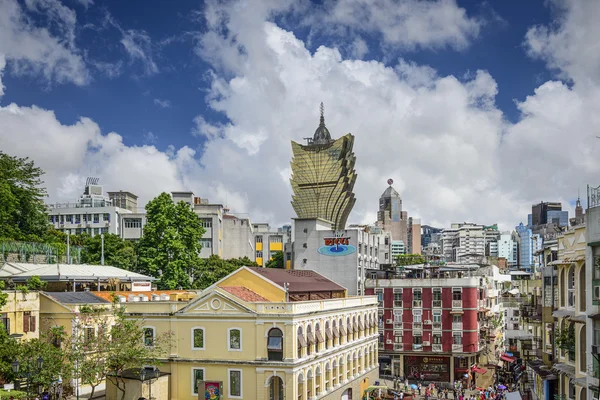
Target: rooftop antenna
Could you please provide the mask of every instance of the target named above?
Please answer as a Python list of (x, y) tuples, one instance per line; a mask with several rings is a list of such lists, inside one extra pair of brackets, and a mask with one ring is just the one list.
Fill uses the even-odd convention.
[(323, 126), (325, 125), (324, 116), (324, 104), (322, 101), (320, 104), (319, 110), (320, 108), (320, 125)]

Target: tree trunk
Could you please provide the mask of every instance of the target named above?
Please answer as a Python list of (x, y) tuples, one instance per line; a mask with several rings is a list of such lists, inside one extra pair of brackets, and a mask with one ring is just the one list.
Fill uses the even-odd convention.
[(90, 385), (91, 387), (91, 391), (89, 399), (93, 399), (97, 385)]

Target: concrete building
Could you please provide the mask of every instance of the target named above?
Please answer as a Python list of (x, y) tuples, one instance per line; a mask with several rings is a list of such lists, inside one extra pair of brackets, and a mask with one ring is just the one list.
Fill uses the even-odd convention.
[[(275, 230), (271, 229), (268, 223), (253, 223), (255, 248), (256, 252), (254, 259), (260, 266), (265, 266), (267, 262), (271, 259), (274, 253), (278, 251), (285, 252), (284, 245), (291, 243), (291, 226), (289, 225), (284, 226)], [(285, 269), (291, 269), (291, 250), (289, 254), (285, 254)]]
[(250, 260), (254, 259), (255, 253), (255, 242), (253, 226), (249, 218), (244, 218), (226, 213), (223, 216), (223, 246), (222, 257), (225, 259), (248, 257)]
[[(188, 302), (153, 301), (124, 303), (128, 316), (145, 320), (145, 328), (150, 339), (165, 332), (173, 332), (176, 340), (160, 365), (160, 370), (169, 374), (168, 397), (173, 400), (196, 399), (210, 388), (218, 388), (224, 399), (241, 398), (261, 400), (362, 398), (366, 388), (378, 379), (377, 360), (377, 299), (373, 297), (347, 297), (344, 288), (313, 272), (244, 267), (229, 275)], [(138, 397), (138, 393), (130, 393), (127, 398)]]
[(516, 244), (512, 238), (512, 234), (509, 232), (505, 232), (500, 235), (497, 243), (498, 253), (498, 257), (505, 258), (509, 267), (509, 268), (517, 266), (517, 253), (515, 252)]
[(312, 138), (307, 138), (307, 145), (302, 145), (292, 141), (293, 158), (291, 163), (292, 175), (290, 181), (293, 192), (291, 203), (299, 219), (324, 219), (332, 222), (334, 229), (344, 229), (349, 215), (356, 201), (353, 191), (354, 184), (357, 176), (354, 167), (356, 159), (353, 151), (354, 136), (349, 133), (334, 141), (325, 125), (323, 105), (321, 102), (321, 110), (320, 123)]
[(550, 223), (555, 223), (565, 228), (568, 224), (568, 211), (562, 211), (562, 206), (560, 202), (539, 202), (541, 203), (532, 205), (532, 212), (528, 217), (528, 226), (533, 227)]
[(130, 192), (124, 191), (120, 191), (116, 192), (107, 192), (109, 198), (112, 202), (114, 206), (121, 208), (126, 209), (134, 213), (138, 212), (138, 201), (137, 203), (138, 196)]
[(400, 240), (394, 241), (394, 239), (391, 243), (391, 259), (392, 263), (395, 263), (397, 256), (404, 254), (406, 254), (406, 247), (402, 241)]
[(103, 187), (99, 185), (97, 178), (88, 178), (83, 193), (77, 202), (73, 203), (58, 203), (46, 205), (49, 221), (54, 228), (67, 234), (79, 234), (86, 233), (92, 236), (100, 234), (119, 234), (120, 230), (120, 218), (122, 214), (128, 214), (132, 212), (127, 209), (115, 206), (109, 198), (103, 194)]
[(391, 264), (391, 239), (390, 234), (372, 227), (354, 226), (342, 231), (331, 230), (331, 222), (320, 219), (294, 219), (293, 237), (294, 247), (292, 268), (298, 270), (313, 270), (346, 287), (350, 295), (364, 294), (363, 284), (367, 270), (378, 270), (381, 264)]
[(465, 383), (475, 383), (480, 387), (483, 374), (490, 384), (493, 372), (477, 365), (497, 364), (501, 346), (496, 350), (495, 340), (502, 341), (502, 326), (488, 324), (488, 316), (501, 317), (501, 307), (496, 301), (499, 291), (495, 277), (500, 277), (497, 267), (481, 268), (475, 265), (454, 265), (441, 268), (408, 267), (391, 277), (381, 272), (378, 279), (368, 279), (365, 284), (367, 294), (378, 295), (379, 335), (379, 353), (380, 373), (413, 379), (417, 376), (423, 376), (424, 381), (447, 382), (462, 380), (466, 373)]
[(421, 230), (422, 230), (421, 237), (421, 245), (422, 249), (426, 248), (430, 243), (434, 243), (441, 244), (441, 235), (442, 229), (433, 227), (428, 225), (422, 225)]
[(17, 290), (4, 290), (1, 292), (7, 295), (6, 304), (0, 308), (0, 323), (8, 334), (14, 337), (26, 340), (35, 339), (39, 338), (40, 332), (39, 324), (40, 318), (39, 314), (40, 308), (39, 295), (39, 291), (32, 291), (28, 292)]
[(422, 254), (421, 243), (421, 220), (409, 216), (407, 229), (408, 231), (408, 247), (412, 254)]
[(405, 245), (407, 253), (416, 254), (421, 254), (421, 223), (420, 219), (409, 217), (407, 211), (403, 211), (402, 206), (402, 199), (400, 195), (391, 185), (393, 182), (390, 178), (388, 187), (379, 198), (379, 209), (377, 213), (377, 224), (383, 231), (390, 232), (393, 241), (402, 241)]
[(119, 219), (120, 217), (119, 232), (120, 237), (126, 240), (139, 240), (143, 235), (143, 230), (147, 222), (146, 213), (131, 212), (133, 213), (120, 214)]
[(456, 223), (451, 225), (451, 229), (445, 229), (442, 233), (443, 247), (444, 255), (448, 261), (463, 263), (474, 263), (479, 262), (482, 258), (486, 256), (485, 249), (485, 233), (484, 226), (471, 223)]

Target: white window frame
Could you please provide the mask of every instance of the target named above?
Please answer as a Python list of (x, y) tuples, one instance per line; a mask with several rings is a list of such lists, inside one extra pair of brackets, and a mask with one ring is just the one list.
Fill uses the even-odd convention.
[[(241, 369), (228, 369), (227, 378), (228, 386), (227, 388), (228, 398), (239, 399), (243, 398), (243, 370)], [(232, 385), (231, 384), (231, 372), (233, 372), (234, 371), (239, 372), (240, 374), (240, 394), (239, 396), (235, 395), (235, 396), (231, 394)]]
[(413, 312), (413, 322), (416, 323), (422, 323), (422, 310), (418, 309), (413, 309), (412, 314)]
[[(432, 322), (437, 323), (442, 323), (442, 311), (440, 310), (433, 310), (432, 313)], [(439, 317), (439, 321), (436, 321), (436, 317)]]
[[(195, 371), (198, 370), (202, 370), (203, 380), (206, 381), (206, 369), (201, 367), (192, 367), (191, 370), (191, 379), (192, 385), (196, 385), (195, 384)], [(197, 397), (199, 393), (200, 392), (194, 392), (195, 388), (194, 386), (192, 388), (191, 395), (195, 397)]]
[[(206, 335), (206, 331), (204, 327), (198, 326), (196, 326), (191, 328), (191, 349), (194, 350), (205, 350)], [(196, 330), (202, 330), (203, 334), (203, 346), (201, 347), (195, 347), (194, 344), (194, 331)]]
[[(241, 352), (243, 348), (243, 332), (241, 328), (237, 327), (233, 327), (228, 329), (227, 340), (227, 345), (228, 351), (239, 351)], [(231, 331), (234, 330), (239, 330), (240, 334), (240, 348), (238, 349), (234, 349), (230, 347), (231, 343)]]
[[(156, 336), (156, 327), (147, 325), (142, 327), (143, 334), (142, 339), (145, 347), (153, 347), (155, 346)], [(148, 329), (152, 329), (153, 334), (152, 339), (152, 344), (151, 346), (147, 346), (145, 342), (145, 330)]]

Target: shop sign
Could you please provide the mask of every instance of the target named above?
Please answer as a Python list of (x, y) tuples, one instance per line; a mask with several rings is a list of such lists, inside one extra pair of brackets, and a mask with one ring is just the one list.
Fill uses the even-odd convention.
[(323, 238), (324, 242), (322, 246), (318, 248), (318, 252), (323, 255), (330, 256), (345, 256), (356, 252), (356, 247), (350, 244), (350, 237), (345, 236), (343, 232), (339, 232), (341, 233), (336, 233), (332, 236)]

